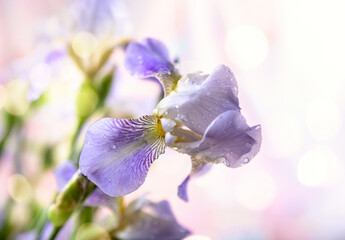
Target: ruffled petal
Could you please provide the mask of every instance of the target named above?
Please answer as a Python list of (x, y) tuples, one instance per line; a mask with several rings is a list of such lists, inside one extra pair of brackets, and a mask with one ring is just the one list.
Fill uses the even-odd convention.
[(150, 239), (154, 240), (163, 239), (182, 239), (191, 233), (190, 231), (180, 225), (176, 220), (170, 207), (169, 203), (165, 200), (157, 203), (152, 202), (147, 200), (139, 199), (139, 201), (132, 202), (124, 214), (125, 216), (125, 220), (129, 223), (125, 229), (117, 234), (117, 237), (124, 239), (132, 239), (143, 240)]
[(150, 166), (154, 160), (158, 158), (160, 154), (164, 153), (166, 147), (159, 120), (156, 116), (145, 116), (138, 119), (116, 119), (106, 118), (99, 120), (90, 126), (86, 134), (84, 145), (81, 153), (79, 165), (82, 173), (91, 181), (97, 185), (103, 192), (113, 197), (122, 196), (135, 190), (142, 185), (144, 181)]
[(212, 163), (223, 162), (229, 167), (235, 168), (247, 163), (258, 153), (261, 145), (261, 126), (259, 125), (252, 127), (248, 126), (243, 116), (237, 111), (230, 110), (221, 114), (210, 124), (205, 133), (202, 140), (190, 143), (179, 143), (175, 145), (181, 152), (194, 155), (197, 160), (204, 161)]
[(176, 89), (172, 92), (159, 103), (155, 110), (156, 113), (167, 118), (178, 120), (185, 124), (188, 128), (197, 133), (202, 135), (211, 122), (220, 114), (229, 110), (240, 110), (237, 96), (238, 92), (237, 87), (237, 83), (233, 74), (229, 68), (223, 65), (219, 65), (209, 76), (205, 75), (201, 75), (200, 73), (190, 74), (178, 81)]
[(169, 60), (168, 53), (167, 49), (160, 41), (152, 39), (144, 39), (143, 43), (131, 42), (128, 46), (126, 50), (125, 62), (125, 66), (130, 73), (133, 77), (146, 78), (154, 76), (158, 74), (162, 75), (166, 74), (170, 74), (172, 69), (172, 65)]

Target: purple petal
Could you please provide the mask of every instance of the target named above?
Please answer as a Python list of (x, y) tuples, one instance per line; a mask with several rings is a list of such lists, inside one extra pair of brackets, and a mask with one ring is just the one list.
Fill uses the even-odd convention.
[(190, 176), (187, 176), (183, 182), (178, 186), (178, 196), (183, 200), (187, 202), (188, 202), (187, 186), (190, 180)]
[(191, 172), (185, 179), (178, 187), (178, 196), (183, 200), (187, 202), (188, 202), (189, 197), (188, 199), (187, 187), (191, 178), (193, 177), (200, 176), (209, 171), (210, 170), (212, 165), (210, 164), (205, 163), (205, 161), (201, 161), (197, 159), (196, 158), (195, 156), (191, 156), (192, 165), (192, 169)]
[[(72, 233), (74, 229), (74, 223), (73, 219), (69, 219), (64, 225), (55, 238), (55, 240), (61, 240), (70, 239)], [(54, 227), (52, 223), (48, 221), (47, 221), (42, 231), (42, 235), (41, 240), (48, 240)], [(37, 239), (37, 238), (38, 237), (34, 238)]]
[(98, 188), (96, 188), (88, 197), (85, 201), (84, 204), (84, 206), (98, 207), (99, 206), (106, 206), (113, 210), (115, 212), (117, 212), (118, 208), (117, 202), (116, 198), (111, 197), (107, 195)]
[(48, 64), (52, 64), (57, 61), (64, 59), (67, 55), (67, 53), (65, 49), (55, 49), (51, 51), (45, 56), (45, 62)]
[(164, 44), (160, 41), (155, 39), (149, 38), (144, 38), (141, 42), (142, 46), (143, 45), (149, 50), (154, 53), (155, 53), (167, 62), (170, 62), (169, 54), (168, 50)]
[[(167, 201), (163, 201), (156, 203), (147, 200), (142, 203), (140, 208), (131, 207), (127, 208), (125, 214), (128, 220), (129, 224), (124, 230), (117, 235), (119, 237), (122, 239), (135, 239), (140, 240), (153, 239), (182, 239), (191, 233), (190, 231), (181, 226), (176, 220)], [(137, 208), (139, 210), (132, 211)], [(131, 204), (138, 204), (135, 202)]]
[(122, 33), (128, 25), (128, 15), (126, 7), (123, 1), (115, 0), (75, 0), (77, 1), (72, 1), (71, 16), (70, 22), (72, 26), (74, 32), (82, 32), (84, 31), (89, 32), (97, 36), (101, 36), (108, 35), (116, 33)]
[(183, 152), (190, 154), (195, 154), (196, 159), (202, 159), (209, 162), (217, 162), (222, 161), (229, 167), (238, 167), (249, 162), (259, 151), (261, 144), (261, 129), (260, 125), (249, 128), (244, 118), (239, 112), (230, 110), (219, 115), (209, 126), (204, 135), (202, 140), (191, 143), (182, 143), (178, 146), (181, 150)]
[(167, 118), (178, 120), (182, 122), (193, 131), (201, 135), (202, 135), (211, 122), (220, 114), (229, 110), (240, 111), (237, 95), (237, 83), (233, 74), (229, 68), (223, 65), (219, 65), (209, 76), (198, 73), (188, 75), (187, 77), (180, 79), (176, 88), (177, 92), (173, 92), (162, 100), (156, 108), (157, 113)]
[(145, 116), (138, 119), (117, 119), (105, 118), (98, 121), (91, 125), (86, 134), (84, 145), (81, 153), (79, 165), (82, 173), (91, 181), (97, 185), (103, 192), (113, 197), (125, 195), (135, 190), (142, 185), (144, 181), (150, 166), (154, 160), (158, 158), (160, 154), (164, 153), (165, 147), (164, 136), (162, 136), (158, 127), (158, 118), (155, 116)]
[(31, 230), (26, 232), (16, 235), (18, 236), (15, 236), (14, 240), (33, 240), (37, 239), (37, 232), (36, 234), (35, 230)]
[(128, 46), (126, 50), (125, 62), (125, 66), (132, 76), (143, 78), (151, 77), (158, 74), (170, 74), (172, 69), (172, 65), (168, 58), (168, 51), (162, 43), (157, 40), (151, 39), (144, 39), (143, 44), (135, 42), (131, 42)]
[(59, 193), (69, 181), (75, 173), (77, 170), (77, 169), (74, 164), (68, 161), (67, 161), (60, 164), (59, 165), (55, 170), (54, 172), (57, 183)]
[[(102, 206), (106, 206), (113, 210), (115, 213), (117, 210), (117, 203), (115, 199), (109, 196), (104, 193), (98, 188), (96, 188), (85, 201), (84, 204), (86, 206), (92, 206), (96, 207), (102, 205)], [(62, 163), (58, 166), (54, 172), (56, 179), (58, 187), (58, 191), (60, 192), (73, 176), (77, 171), (77, 168), (72, 163), (67, 161)]]

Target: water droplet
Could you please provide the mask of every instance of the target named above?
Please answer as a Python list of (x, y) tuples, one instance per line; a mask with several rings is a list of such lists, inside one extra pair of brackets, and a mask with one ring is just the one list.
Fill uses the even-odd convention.
[(114, 144), (113, 144), (109, 147), (112, 149), (116, 149), (118, 147)]
[(180, 119), (183, 121), (187, 121), (187, 117), (184, 115), (180, 115)]
[(181, 107), (179, 105), (175, 105), (176, 110), (177, 109)]
[(243, 161), (244, 165), (245, 164), (249, 163), (249, 158), (244, 158)]
[(113, 180), (110, 178), (108, 178), (108, 182), (111, 182)]

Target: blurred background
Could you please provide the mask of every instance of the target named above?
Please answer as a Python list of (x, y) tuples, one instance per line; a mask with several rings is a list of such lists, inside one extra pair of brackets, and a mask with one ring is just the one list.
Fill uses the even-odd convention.
[[(0, 139), (8, 136), (0, 161), (0, 220), (5, 215), (9, 200), (12, 200), (11, 221), (20, 228), (29, 224), (33, 207), (28, 207), (33, 201), (40, 206), (47, 206), (53, 201), (56, 189), (53, 171), (57, 164), (69, 158), (70, 145), (78, 122), (75, 103), (83, 78), (81, 71), (71, 59), (67, 59), (65, 49), (68, 44), (80, 58), (85, 59), (108, 43), (126, 38), (139, 40), (145, 37), (157, 38), (165, 43), (170, 51), (171, 57), (179, 59), (179, 69), (182, 74), (198, 71), (208, 73), (219, 64), (229, 65), (238, 80), (240, 105), (249, 125), (262, 124), (263, 138), (261, 150), (251, 163), (238, 169), (217, 165), (206, 174), (189, 182), (189, 203), (182, 202), (176, 195), (177, 187), (189, 173), (191, 165), (188, 156), (169, 150), (154, 163), (143, 186), (127, 197), (133, 199), (148, 191), (150, 199), (157, 201), (163, 199), (169, 200), (178, 221), (202, 239), (345, 239), (345, 225), (344, 142), (344, 127), (345, 79), (345, 2), (340, 0), (188, 0), (98, 1), (98, 9), (90, 23), (86, 14), (96, 7), (88, 1), (54, 0), (0, 0), (0, 108), (2, 115), (0, 126)], [(123, 52), (112, 53), (110, 62), (119, 66), (106, 103), (107, 116), (117, 117), (138, 116), (151, 113), (159, 97), (160, 87), (156, 82), (131, 78), (123, 68)], [(95, 114), (83, 124), (77, 145), (81, 147), (87, 126), (103, 115)], [(44, 105), (36, 102), (45, 92)], [(103, 2), (111, 3), (111, 8), (101, 8)], [(22, 128), (10, 127), (13, 122)]]

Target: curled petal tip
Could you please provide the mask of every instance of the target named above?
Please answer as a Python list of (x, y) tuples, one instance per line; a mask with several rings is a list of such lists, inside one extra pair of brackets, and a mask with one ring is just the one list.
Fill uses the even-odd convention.
[(190, 180), (190, 176), (187, 176), (183, 182), (178, 186), (178, 194), (179, 198), (186, 202), (190, 201), (189, 200), (187, 192), (187, 187)]

